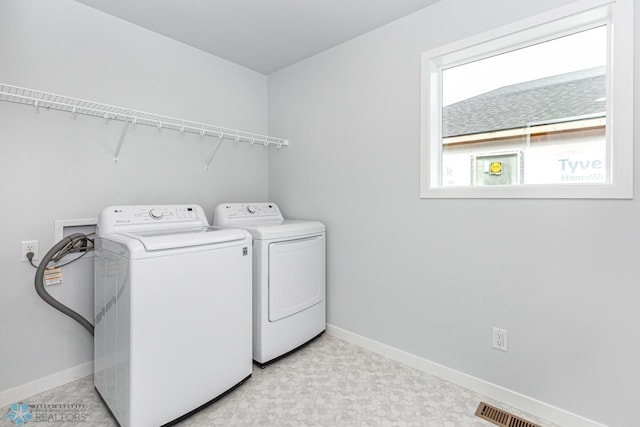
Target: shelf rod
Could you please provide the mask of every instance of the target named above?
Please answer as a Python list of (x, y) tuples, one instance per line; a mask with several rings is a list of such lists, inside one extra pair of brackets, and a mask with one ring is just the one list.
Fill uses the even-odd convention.
[(125, 120), (125, 123), (121, 132), (118, 145), (116, 151), (114, 158), (114, 163), (118, 163), (119, 154), (125, 138), (130, 123), (129, 120)]
[(218, 136), (218, 141), (215, 146), (212, 153), (209, 158), (205, 165), (205, 170), (208, 170), (211, 163), (221, 145), (222, 142), (224, 138), (224, 134), (220, 133)]

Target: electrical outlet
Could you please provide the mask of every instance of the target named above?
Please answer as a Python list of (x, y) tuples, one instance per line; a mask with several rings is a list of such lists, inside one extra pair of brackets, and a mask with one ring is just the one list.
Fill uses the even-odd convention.
[(38, 248), (38, 240), (32, 240), (30, 241), (22, 241), (21, 248), (21, 261), (24, 262), (28, 261), (26, 254), (31, 251), (34, 255), (32, 259), (34, 261), (39, 259)]
[(499, 350), (506, 352), (508, 347), (507, 345), (508, 341), (507, 336), (507, 330), (493, 327), (492, 332), (493, 330), (492, 339), (492, 348)]

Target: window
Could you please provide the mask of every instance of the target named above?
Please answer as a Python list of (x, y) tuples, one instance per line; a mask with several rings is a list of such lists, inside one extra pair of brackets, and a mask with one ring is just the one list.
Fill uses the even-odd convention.
[(422, 58), (421, 197), (610, 198), (632, 198), (633, 113), (632, 0), (602, 1), (582, 1), (491, 32), (424, 53)]

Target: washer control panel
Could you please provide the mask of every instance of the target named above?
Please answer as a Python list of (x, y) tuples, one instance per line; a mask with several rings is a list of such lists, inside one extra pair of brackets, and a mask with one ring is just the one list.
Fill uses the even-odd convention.
[(191, 226), (209, 226), (201, 206), (195, 205), (133, 205), (131, 206), (114, 206), (104, 209), (101, 213), (98, 220), (98, 234), (103, 234), (115, 231), (119, 229), (129, 229), (160, 228), (178, 226), (188, 227)]
[(237, 222), (244, 222), (248, 220), (255, 222), (256, 220), (261, 221), (282, 221), (283, 217), (278, 207), (275, 203), (267, 202), (261, 202), (259, 203), (226, 203), (218, 205), (214, 212), (214, 217), (213, 221), (214, 225), (228, 225)]

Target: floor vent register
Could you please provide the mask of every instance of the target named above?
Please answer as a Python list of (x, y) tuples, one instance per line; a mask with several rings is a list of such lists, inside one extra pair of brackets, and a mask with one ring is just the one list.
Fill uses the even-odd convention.
[(496, 425), (502, 427), (542, 427), (539, 425), (531, 422), (483, 402), (480, 403), (475, 413), (475, 415)]

